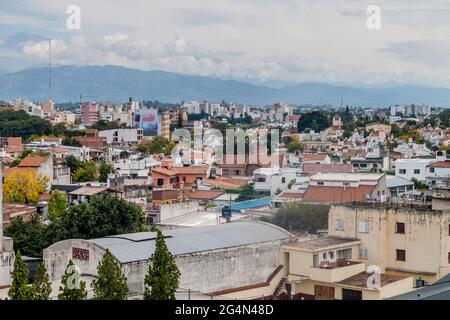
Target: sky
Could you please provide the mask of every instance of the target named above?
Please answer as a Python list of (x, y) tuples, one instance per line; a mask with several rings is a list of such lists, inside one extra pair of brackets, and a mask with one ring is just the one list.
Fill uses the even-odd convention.
[[(145, 70), (161, 70), (188, 74), (245, 80), (259, 84), (271, 83), (318, 82), (339, 84), (372, 85), (387, 83), (423, 84), (450, 87), (450, 0), (386, 0), (382, 1), (348, 0), (146, 0), (3, 0), (0, 4), (0, 68), (13, 71), (46, 64), (48, 59), (48, 38), (52, 39), (52, 58), (56, 65), (117, 65)], [(380, 30), (371, 30), (366, 26), (369, 15), (366, 10), (371, 4), (380, 7)], [(72, 4), (80, 8), (80, 29), (67, 29), (68, 9)]]

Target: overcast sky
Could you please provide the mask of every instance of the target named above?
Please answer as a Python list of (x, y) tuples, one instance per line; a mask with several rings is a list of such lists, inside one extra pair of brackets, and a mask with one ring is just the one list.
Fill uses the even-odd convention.
[[(53, 61), (58, 64), (111, 64), (147, 70), (156, 69), (192, 74), (263, 81), (269, 79), (304, 82), (309, 81), (353, 84), (357, 83), (372, 84), (392, 82), (431, 84), (450, 87), (450, 0), (390, 0), (386, 1), (318, 0), (129, 0), (2, 0), (0, 4), (0, 68), (15, 70), (45, 63), (48, 55), (47, 44), (37, 37), (24, 42), (10, 37), (20, 32), (53, 38)], [(366, 9), (373, 3), (381, 8), (381, 30), (369, 30), (366, 25), (367, 16)], [(81, 30), (69, 30), (66, 26), (68, 5), (78, 5), (81, 10)]]

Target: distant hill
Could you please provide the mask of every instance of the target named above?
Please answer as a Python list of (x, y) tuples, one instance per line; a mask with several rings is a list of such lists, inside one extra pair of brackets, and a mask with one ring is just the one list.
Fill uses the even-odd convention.
[[(342, 97), (344, 104), (356, 106), (388, 106), (393, 104), (426, 103), (435, 106), (443, 106), (450, 107), (450, 89), (436, 87), (401, 85), (381, 87), (360, 87), (340, 86), (316, 83), (303, 83), (278, 89), (231, 80), (223, 80), (210, 77), (192, 76), (160, 71), (144, 71), (115, 66), (61, 66), (52, 69), (52, 91), (53, 99), (57, 102), (78, 101), (80, 93), (89, 100), (122, 102), (131, 97), (137, 100), (157, 100), (167, 102), (175, 102), (195, 100), (206, 100), (219, 102), (224, 100), (256, 105), (265, 105), (280, 101), (291, 104), (330, 104), (339, 105)], [(37, 101), (45, 101), (48, 97), (48, 68), (33, 68), (10, 74), (0, 74), (0, 99), (11, 99), (22, 97)]]

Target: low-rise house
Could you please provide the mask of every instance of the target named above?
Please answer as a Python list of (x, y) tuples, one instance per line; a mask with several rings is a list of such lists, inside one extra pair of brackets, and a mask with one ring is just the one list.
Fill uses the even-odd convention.
[(330, 164), (331, 162), (331, 160), (327, 153), (304, 153), (300, 155), (300, 156), (303, 161), (301, 162), (306, 163), (325, 164)]
[(110, 144), (122, 145), (125, 144), (136, 144), (140, 142), (143, 138), (143, 129), (135, 128), (129, 128), (127, 129), (119, 129), (103, 130), (98, 132), (98, 136), (106, 138), (107, 143)]
[(391, 204), (374, 206), (358, 204), (332, 205), (329, 212), (328, 227), (328, 233), (330, 237), (350, 238), (356, 238), (361, 241), (357, 253), (360, 259), (370, 265), (378, 266), (381, 272), (414, 277), (414, 287), (419, 287), (433, 283), (449, 273), (450, 273), (450, 246), (449, 242), (450, 210), (432, 210), (431, 206), (419, 205), (397, 205)]
[(414, 183), (411, 181), (407, 179), (398, 176), (390, 175), (386, 175), (386, 184), (391, 194), (392, 200), (393, 200), (400, 197), (404, 194), (409, 192), (414, 191)]
[(68, 200), (70, 205), (75, 204), (81, 204), (89, 200), (92, 196), (97, 196), (103, 193), (109, 192), (109, 189), (107, 187), (93, 186), (87, 186), (87, 185), (78, 188), (72, 191), (68, 192)]
[(450, 178), (450, 161), (445, 160), (443, 161), (436, 161), (428, 164), (426, 170), (427, 168), (426, 178), (428, 185), (432, 186), (441, 185), (447, 185)]
[(318, 173), (310, 177), (309, 186), (306, 190), (303, 199), (303, 201), (335, 204), (337, 203), (356, 202), (375, 201), (386, 202), (390, 197), (390, 192), (386, 185), (386, 181), (385, 174), (365, 173)]
[(262, 168), (255, 170), (251, 182), (254, 183), (254, 187), (255, 191), (272, 195), (276, 194), (279, 191), (287, 190), (290, 186), (296, 182), (297, 176), (301, 172), (300, 169), (290, 168)]
[(418, 181), (427, 182), (427, 180), (429, 169), (427, 169), (429, 165), (437, 160), (433, 158), (425, 159), (413, 158), (415, 159), (399, 159), (395, 161), (395, 175), (409, 180), (413, 178), (417, 179)]
[(133, 178), (142, 177), (148, 177), (149, 173), (151, 169), (160, 166), (160, 162), (152, 157), (148, 157), (143, 159), (137, 159), (131, 157), (127, 159), (120, 159), (114, 162), (114, 169), (118, 176), (128, 176)]
[(412, 290), (413, 286), (412, 278), (408, 276), (392, 275), (383, 273), (379, 274), (379, 283), (370, 280), (374, 278), (374, 274), (367, 271), (368, 264), (357, 255), (362, 241), (356, 238), (346, 237), (348, 238), (332, 236), (313, 240), (297, 242), (283, 245), (282, 250), (283, 256), (287, 266), (287, 281), (290, 285), (291, 290), (290, 295), (297, 300), (380, 300)]
[(153, 168), (151, 171), (152, 180), (152, 184), (156, 187), (160, 187), (171, 188), (182, 185), (186, 186), (191, 185), (207, 178), (208, 176), (209, 167), (207, 166), (178, 167), (173, 167), (170, 161), (163, 161), (160, 168)]

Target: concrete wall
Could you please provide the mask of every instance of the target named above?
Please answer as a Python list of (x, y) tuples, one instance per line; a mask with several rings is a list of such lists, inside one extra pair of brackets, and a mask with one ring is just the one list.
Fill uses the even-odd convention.
[[(378, 265), (383, 272), (397, 273), (405, 275), (411, 275), (416, 279), (421, 278), (430, 282), (434, 281), (450, 272), (450, 266), (447, 255), (450, 251), (450, 238), (449, 233), (450, 211), (441, 211), (421, 210), (413, 208), (364, 207), (342, 206), (331, 206), (329, 216), (329, 235), (335, 236), (359, 238), (362, 242), (360, 248), (368, 248), (368, 259), (361, 261), (366, 261), (367, 265)], [(369, 233), (364, 233), (357, 229), (360, 221), (367, 221), (369, 225)], [(406, 261), (396, 261), (396, 253), (397, 249), (406, 251)], [(405, 234), (396, 233), (396, 222), (405, 224)], [(342, 219), (344, 223), (344, 231), (336, 230), (335, 225), (336, 219)]]
[(161, 205), (160, 214), (160, 222), (162, 222), (178, 217), (199, 211), (199, 205), (198, 201), (184, 201), (186, 202), (171, 204)]
[[(176, 262), (181, 272), (180, 289), (190, 289), (198, 292), (207, 293), (265, 282), (280, 263), (279, 249), (282, 241), (274, 241), (257, 244), (211, 251), (175, 256)], [(72, 247), (89, 250), (89, 261), (84, 261), (73, 259), (74, 263), (79, 267), (82, 275), (97, 276), (97, 266), (104, 253), (103, 249), (85, 240), (65, 240), (57, 243), (44, 250), (44, 262), (52, 282), (59, 280), (64, 272), (69, 260), (72, 256)], [(122, 266), (124, 273), (127, 277), (130, 294), (142, 294), (144, 290), (144, 278), (148, 268), (147, 260), (123, 264)]]

